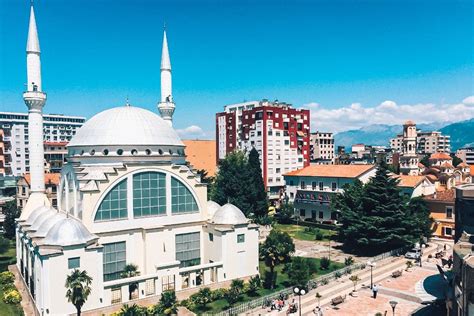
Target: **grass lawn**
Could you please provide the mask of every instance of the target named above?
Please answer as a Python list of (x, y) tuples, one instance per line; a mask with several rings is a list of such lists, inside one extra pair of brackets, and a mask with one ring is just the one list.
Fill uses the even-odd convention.
[[(12, 241), (9, 248), (7, 252), (1, 255), (0, 256), (0, 272), (7, 271), (8, 269), (8, 265), (15, 264), (16, 252), (15, 243), (16, 242)], [(19, 305), (15, 305), (7, 304), (3, 302), (3, 292), (0, 287), (0, 315), (5, 316), (10, 316), (24, 315), (22, 309)]]
[(327, 241), (333, 236), (337, 234), (337, 232), (330, 230), (319, 228), (302, 226), (291, 224), (275, 224), (273, 228), (279, 231), (288, 233), (292, 238), (301, 240), (310, 241), (316, 241), (316, 231), (319, 230), (323, 236), (322, 241)]
[[(274, 268), (277, 273), (277, 280), (275, 288), (273, 290), (262, 288), (260, 288), (255, 296), (250, 296), (246, 294), (243, 294), (240, 299), (235, 305), (249, 301), (257, 298), (263, 296), (279, 291), (290, 286), (288, 282), (288, 276), (282, 272), (284, 265), (282, 264)], [(219, 312), (225, 310), (229, 308), (227, 301), (224, 299), (220, 299), (208, 304), (206, 308), (198, 307), (192, 310), (195, 314), (200, 314), (211, 311), (214, 312)], [(313, 272), (312, 278), (315, 278), (341, 268), (344, 267), (344, 264), (335, 262), (331, 262), (329, 269), (325, 270), (320, 270), (320, 259), (314, 258), (307, 258), (314, 262), (318, 269), (317, 271)], [(262, 260), (258, 265), (262, 281), (264, 278), (265, 271), (269, 271)]]

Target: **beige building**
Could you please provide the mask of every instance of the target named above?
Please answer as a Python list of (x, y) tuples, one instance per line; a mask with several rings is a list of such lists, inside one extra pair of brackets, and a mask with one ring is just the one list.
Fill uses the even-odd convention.
[(334, 164), (335, 158), (334, 138), (333, 133), (325, 132), (320, 132), (310, 133), (310, 144), (311, 158), (311, 162), (326, 164)]
[[(416, 150), (417, 154), (425, 155), (434, 153), (439, 152), (451, 152), (450, 135), (442, 135), (440, 131), (423, 132), (419, 130), (416, 133)], [(390, 146), (394, 152), (398, 152), (401, 153), (403, 149), (403, 134), (399, 134), (394, 138), (390, 139)]]
[[(26, 204), (31, 192), (31, 178), (30, 174), (26, 174), (19, 177), (17, 183), (17, 206), (21, 211)], [(45, 192), (48, 199), (53, 207), (57, 207), (57, 194), (58, 188), (60, 181), (60, 173), (46, 173), (44, 181), (45, 187)]]

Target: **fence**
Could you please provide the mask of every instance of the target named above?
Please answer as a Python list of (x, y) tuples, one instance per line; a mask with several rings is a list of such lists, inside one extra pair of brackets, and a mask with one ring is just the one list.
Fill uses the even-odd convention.
[[(229, 316), (238, 315), (259, 307), (263, 307), (264, 302), (279, 298), (282, 295), (289, 295), (293, 293), (293, 287), (289, 287), (256, 299), (254, 300), (237, 305), (225, 311), (214, 313), (204, 313), (205, 316)], [(335, 280), (344, 275), (353, 273), (355, 271), (366, 269), (366, 263), (359, 263), (339, 269), (328, 274), (320, 276), (308, 282), (308, 291), (322, 285), (325, 285), (334, 280)], [(404, 247), (386, 252), (373, 257), (370, 259), (373, 263), (387, 258), (403, 254), (409, 248)]]

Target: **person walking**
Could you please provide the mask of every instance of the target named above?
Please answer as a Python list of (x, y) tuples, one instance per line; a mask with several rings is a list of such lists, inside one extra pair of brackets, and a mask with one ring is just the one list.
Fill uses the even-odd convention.
[(373, 298), (376, 299), (378, 290), (378, 287), (375, 283), (372, 288), (373, 294)]

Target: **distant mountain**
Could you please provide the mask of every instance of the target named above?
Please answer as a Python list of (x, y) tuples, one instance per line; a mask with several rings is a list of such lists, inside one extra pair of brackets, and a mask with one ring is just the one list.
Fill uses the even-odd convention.
[[(389, 146), (390, 139), (395, 137), (398, 134), (402, 133), (403, 129), (402, 125), (394, 125), (374, 124), (359, 129), (346, 131), (335, 134), (335, 146), (341, 146), (350, 147), (354, 144), (361, 143), (371, 145)], [(423, 124), (418, 124), (417, 128), (423, 131), (441, 130), (445, 134), (450, 135), (450, 133), (444, 132), (443, 129), (456, 124), (462, 124), (462, 122), (452, 124), (449, 122), (433, 122), (435, 123)], [(467, 128), (461, 126), (458, 128), (465, 131), (469, 131)], [(467, 134), (470, 134), (465, 132), (463, 133), (459, 134), (468, 138)], [(453, 144), (453, 136), (451, 136), (451, 141)], [(471, 142), (474, 142), (474, 135), (472, 138)], [(471, 126), (471, 131), (473, 130)]]
[(474, 118), (468, 120), (454, 123), (446, 126), (440, 129), (443, 134), (451, 136), (451, 148), (453, 152), (460, 148), (466, 146), (474, 146)]

